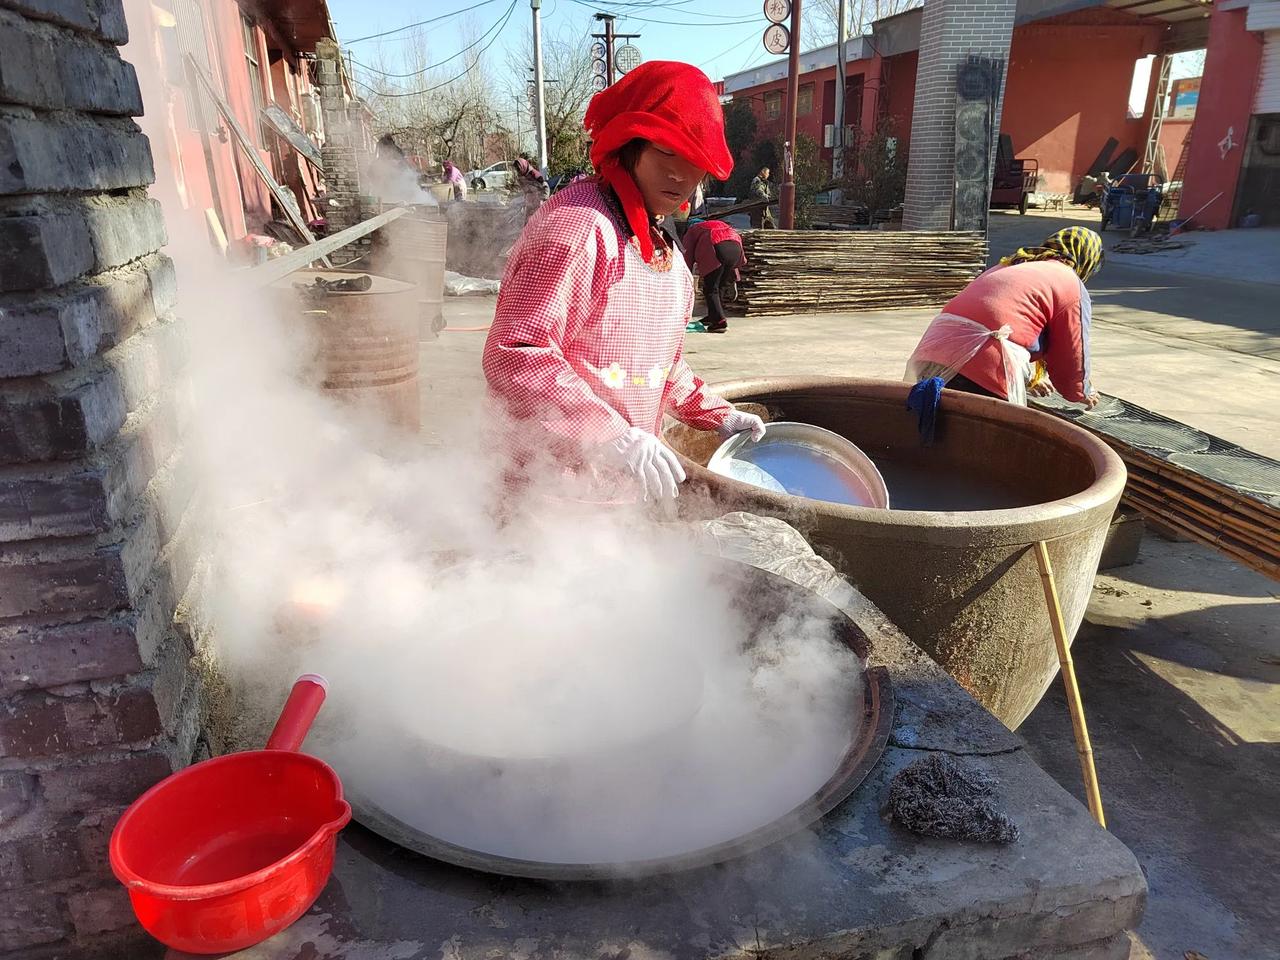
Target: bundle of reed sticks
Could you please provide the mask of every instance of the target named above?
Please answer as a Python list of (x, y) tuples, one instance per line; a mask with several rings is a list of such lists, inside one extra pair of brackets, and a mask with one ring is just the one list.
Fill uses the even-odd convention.
[[(1256, 478), (1250, 486), (1270, 489), (1245, 489), (1227, 482), (1226, 477), (1212, 477), (1184, 463), (1179, 463), (1107, 433), (1107, 418), (1076, 419), (1068, 414), (1067, 418), (1094, 433), (1118, 453), (1127, 466), (1128, 478), (1122, 502), (1132, 505), (1154, 524), (1217, 549), (1224, 554), (1272, 578), (1280, 580), (1280, 463), (1186, 426), (1187, 433), (1205, 439), (1213, 453), (1225, 458), (1238, 457), (1242, 465), (1248, 465)], [(1170, 425), (1176, 422), (1125, 403), (1126, 407), (1140, 414), (1143, 420)], [(1058, 409), (1037, 403), (1042, 408), (1063, 415)]]
[(1206, 544), (1272, 578), (1280, 580), (1280, 510), (1269, 498), (1259, 497), (1218, 482), (1186, 467), (1164, 461), (1128, 444), (1114, 442), (1103, 436), (1124, 459), (1129, 474), (1123, 500), (1156, 522), (1164, 524), (1181, 534)]
[(755, 315), (883, 309), (910, 306), (933, 306), (945, 303), (986, 267), (987, 244), (981, 232), (847, 231), (801, 231), (755, 230), (742, 234), (747, 261), (739, 287), (739, 298), (733, 306), (739, 314)]

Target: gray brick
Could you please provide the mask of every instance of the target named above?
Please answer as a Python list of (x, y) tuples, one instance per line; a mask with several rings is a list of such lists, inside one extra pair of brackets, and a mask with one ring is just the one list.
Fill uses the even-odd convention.
[(108, 519), (106, 495), (102, 471), (90, 472), (76, 472), (69, 475), (58, 473), (45, 477), (0, 476), (0, 542), (92, 535), (106, 530)]
[(123, 45), (128, 40), (128, 30), (122, 0), (0, 0), (0, 6), (9, 8), (37, 20), (44, 20), (72, 27), (80, 31), (92, 34), (117, 45)]
[(118, 548), (109, 548), (91, 555), (50, 560), (8, 559), (3, 562), (6, 590), (0, 597), (0, 617), (50, 617), (90, 613), (110, 613), (128, 606), (129, 596)]
[(49, 893), (38, 895), (22, 892), (0, 897), (0, 951), (18, 951), (63, 939), (71, 931), (63, 917), (60, 899)]
[(133, 67), (121, 59), (115, 47), (74, 34), (64, 28), (23, 18), (12, 12), (0, 10), (0, 101), (47, 109), (72, 109), (98, 113), (137, 116), (142, 112), (141, 94)]
[(128, 413), (150, 398), (167, 389), (185, 362), (185, 342), (174, 323), (154, 323), (145, 337), (135, 337), (88, 367), (50, 376), (0, 394), (0, 463), (37, 463), (42, 461), (74, 459), (103, 446), (118, 434)]
[(143, 669), (142, 645), (154, 646), (158, 638), (140, 635), (140, 617), (127, 615), (112, 619), (94, 619), (80, 623), (46, 627), (0, 627), (0, 695), (9, 696), (15, 693), (60, 686), (65, 684), (124, 676)]
[(58, 286), (76, 278), (90, 269), (94, 263), (93, 248), (82, 216), (72, 211), (55, 213), (0, 217), (0, 260), (6, 267), (0, 274), (0, 292), (30, 290)]
[(67, 460), (82, 456), (106, 443), (119, 431), (127, 413), (122, 384), (117, 371), (107, 368), (96, 372), (95, 378), (61, 390), (46, 386), (0, 396), (0, 463), (29, 463), (47, 460)]
[(153, 321), (160, 311), (172, 308), (169, 287), (172, 273), (167, 260), (154, 258), (146, 263), (97, 278), (92, 282), (63, 287), (56, 295), (38, 294), (0, 295), (0, 377), (32, 376), (75, 367), (119, 342), (135, 330)]
[(55, 119), (20, 113), (0, 113), (0, 195), (93, 190), (116, 190), (149, 185), (155, 179), (149, 142), (133, 122), (125, 119), (59, 116)]
[(84, 216), (95, 254), (96, 268), (102, 270), (119, 267), (154, 253), (166, 242), (165, 224), (160, 203), (149, 197), (139, 195), (131, 197), (98, 197), (86, 201), (83, 208)]

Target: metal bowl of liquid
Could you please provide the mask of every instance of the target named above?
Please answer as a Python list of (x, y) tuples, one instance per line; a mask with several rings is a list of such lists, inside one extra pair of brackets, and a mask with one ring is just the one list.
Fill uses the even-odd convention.
[(706, 464), (712, 472), (777, 493), (784, 493), (828, 502), (885, 509), (889, 508), (889, 496), (885, 481), (873, 461), (855, 445), (840, 435), (818, 426), (797, 422), (769, 422), (764, 439), (753, 443), (749, 432), (741, 432), (726, 440)]

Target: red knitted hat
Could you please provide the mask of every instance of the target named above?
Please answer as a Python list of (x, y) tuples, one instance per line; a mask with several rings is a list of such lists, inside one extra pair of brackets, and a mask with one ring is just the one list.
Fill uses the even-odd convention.
[(712, 83), (702, 71), (692, 65), (670, 61), (647, 61), (627, 74), (623, 79), (593, 96), (583, 122), (592, 140), (591, 162), (617, 193), (646, 260), (653, 256), (648, 217), (638, 186), (618, 162), (617, 150), (638, 137), (659, 144), (722, 181), (732, 172), (733, 160), (724, 136), (723, 112)]

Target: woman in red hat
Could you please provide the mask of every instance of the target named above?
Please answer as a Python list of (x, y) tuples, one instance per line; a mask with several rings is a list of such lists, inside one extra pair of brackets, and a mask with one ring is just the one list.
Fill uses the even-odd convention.
[(676, 496), (685, 475), (675, 455), (657, 436), (666, 412), (694, 427), (728, 435), (749, 429), (757, 440), (764, 434), (764, 422), (708, 392), (683, 359), (684, 329), (692, 313), (693, 287), (689, 271), (658, 222), (684, 204), (705, 173), (724, 180), (732, 169), (718, 97), (705, 74), (688, 64), (651, 60), (593, 98), (585, 116), (597, 176), (562, 189), (534, 214), (510, 255), (482, 363), (489, 384), (517, 419), (537, 422), (554, 448), (572, 457), (609, 464), (635, 478), (646, 500)]

